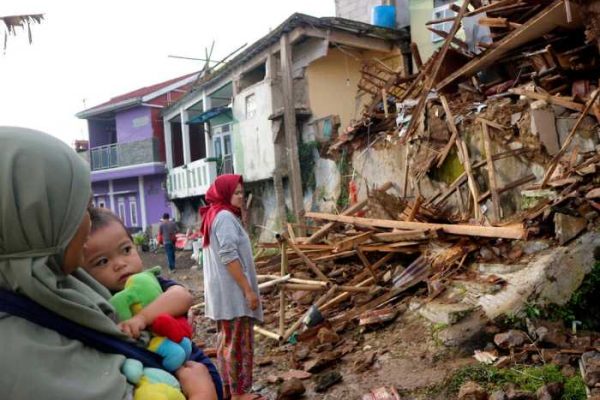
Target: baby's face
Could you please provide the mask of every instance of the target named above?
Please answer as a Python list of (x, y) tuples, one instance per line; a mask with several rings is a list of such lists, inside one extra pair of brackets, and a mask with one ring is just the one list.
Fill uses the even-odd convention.
[(123, 227), (118, 222), (112, 222), (107, 225), (95, 231), (90, 235), (85, 248), (85, 255), (84, 268), (89, 273), (99, 282), (113, 292), (122, 290), (128, 277), (134, 274), (141, 272), (143, 268), (143, 263), (131, 239)]

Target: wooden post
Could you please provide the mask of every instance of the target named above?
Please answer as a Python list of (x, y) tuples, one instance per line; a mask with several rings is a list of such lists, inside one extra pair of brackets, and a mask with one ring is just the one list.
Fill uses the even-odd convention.
[[(285, 332), (285, 314), (286, 302), (285, 291), (284, 287), (280, 287), (280, 294), (279, 292), (280, 300), (280, 305), (279, 328), (279, 335), (283, 336)], [(288, 262), (286, 244), (283, 240), (281, 243), (281, 276), (286, 276), (288, 273)]]
[[(287, 147), (288, 161), (288, 173), (290, 178), (293, 210), (296, 219), (295, 223), (304, 224), (303, 196), (298, 149), (298, 137), (296, 123), (296, 118), (293, 86), (292, 63), (292, 57), (288, 34), (281, 35), (280, 44), (280, 57), (282, 80), (282, 92), (284, 111), (284, 128)], [(298, 236), (304, 236), (304, 232), (300, 228)]]
[(486, 158), (488, 174), (490, 194), (491, 193), (493, 207), (492, 208), (494, 220), (495, 224), (499, 222), (501, 218), (501, 210), (499, 196), (497, 188), (497, 184), (496, 175), (493, 162), (490, 135), (487, 123), (482, 121), (482, 136)]
[(324, 281), (329, 282), (329, 278), (321, 271), (315, 263), (311, 260), (290, 240), (286, 236), (282, 234), (283, 235), (278, 235), (278, 240), (280, 239), (286, 242), (286, 243), (304, 262), (320, 279)]
[[(278, 166), (273, 174), (273, 179), (277, 208), (278, 223), (277, 228), (278, 231), (283, 230), (287, 220), (285, 200), (285, 196), (283, 186), (282, 177), (279, 166)], [(283, 146), (276, 143), (276, 153), (278, 148), (283, 151)], [(276, 160), (280, 157), (276, 156)]]
[(467, 175), (467, 181), (470, 192), (471, 192), (474, 204), (474, 217), (478, 220), (480, 216), (480, 210), (478, 201), (479, 197), (479, 192), (478, 187), (473, 175), (471, 167), (470, 159), (467, 147), (460, 136), (456, 136), (456, 144), (461, 161)]

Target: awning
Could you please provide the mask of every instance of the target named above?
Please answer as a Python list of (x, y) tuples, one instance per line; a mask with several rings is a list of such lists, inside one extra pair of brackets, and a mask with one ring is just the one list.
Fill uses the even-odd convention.
[(231, 111), (231, 108), (226, 106), (222, 106), (220, 107), (216, 107), (204, 112), (201, 114), (187, 121), (187, 124), (198, 124), (206, 122), (220, 115)]

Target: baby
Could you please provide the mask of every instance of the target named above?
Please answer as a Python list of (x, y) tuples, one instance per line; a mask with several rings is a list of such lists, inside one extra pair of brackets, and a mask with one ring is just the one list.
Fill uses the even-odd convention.
[[(143, 271), (143, 264), (131, 237), (120, 219), (110, 211), (102, 208), (90, 208), (91, 232), (86, 245), (84, 265), (84, 269), (100, 283), (114, 293), (123, 290), (127, 279), (132, 275)], [(138, 338), (141, 331), (150, 326), (159, 314), (168, 314), (175, 317), (186, 315), (193, 301), (191, 293), (182, 286), (173, 281), (158, 277), (159, 282), (164, 293), (153, 302), (127, 321), (122, 321), (119, 326), (123, 332), (134, 338)]]

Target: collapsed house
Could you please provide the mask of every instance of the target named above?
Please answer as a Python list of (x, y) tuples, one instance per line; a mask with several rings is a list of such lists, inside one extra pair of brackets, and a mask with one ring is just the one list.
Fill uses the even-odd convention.
[[(325, 221), (325, 224), (289, 224), (276, 243), (265, 243), (262, 247), (280, 249), (277, 255), (258, 255), (257, 264), (267, 298), (265, 325), (256, 331), (276, 340), (315, 340), (317, 348), (328, 341), (324, 336), (341, 333), (350, 325), (368, 326), (392, 320), (408, 308), (447, 328), (442, 336), (447, 343), (457, 343), (474, 335), (487, 322), (505, 313), (518, 312), (528, 301), (565, 303), (594, 263), (594, 249), (600, 245), (600, 237), (595, 231), (600, 209), (600, 185), (596, 168), (600, 167), (598, 83), (600, 60), (592, 2), (582, 5), (574, 1), (525, 0), (465, 1), (453, 8), (455, 16), (427, 23), (453, 22), (448, 32), (435, 32), (445, 38), (443, 44), (426, 62), (421, 60), (417, 45), (412, 45), (415, 73), (407, 68), (397, 73), (377, 62), (365, 62), (358, 90), (370, 97), (361, 119), (343, 131), (323, 153), (352, 161), (352, 172), (346, 174), (344, 185), (355, 189), (350, 206), (337, 214), (307, 212), (308, 221)], [(343, 357), (350, 349), (341, 345), (305, 361), (305, 371), (316, 370)], [(462, 39), (456, 34), (463, 27)]]

